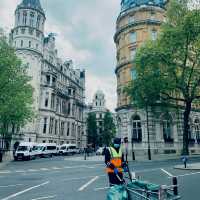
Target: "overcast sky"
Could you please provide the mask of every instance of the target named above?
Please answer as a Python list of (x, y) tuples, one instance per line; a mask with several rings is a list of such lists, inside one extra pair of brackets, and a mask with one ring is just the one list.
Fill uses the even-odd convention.
[[(56, 43), (59, 55), (63, 60), (69, 59), (73, 60), (76, 68), (86, 69), (86, 92), (87, 102), (91, 102), (95, 91), (99, 89), (103, 90), (106, 96), (107, 107), (113, 111), (116, 106), (116, 80), (114, 72), (116, 62), (115, 55), (115, 45), (113, 41), (113, 36), (115, 32), (115, 22), (120, 9), (120, 0), (40, 0), (42, 6), (45, 11), (47, 20), (46, 19), (45, 34), (52, 32), (57, 34), (56, 39)], [(0, 0), (0, 27), (3, 27), (7, 32), (13, 27), (14, 21), (14, 12), (17, 5), (23, 0)]]

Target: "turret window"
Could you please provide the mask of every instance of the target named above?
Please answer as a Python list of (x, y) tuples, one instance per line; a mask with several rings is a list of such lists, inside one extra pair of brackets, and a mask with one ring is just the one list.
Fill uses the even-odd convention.
[(18, 15), (17, 19), (19, 25), (20, 23), (20, 13), (19, 11), (17, 15)]
[(156, 40), (157, 38), (157, 31), (156, 30), (152, 30), (151, 33), (151, 38), (152, 40)]
[(135, 57), (136, 53), (136, 49), (131, 49), (130, 52), (130, 57), (132, 61)]
[(21, 40), (21, 47), (23, 47), (23, 40)]
[(33, 27), (34, 25), (34, 13), (32, 11), (30, 14), (30, 26)]
[(137, 36), (136, 32), (131, 32), (130, 35), (130, 41), (131, 43), (135, 43), (137, 40)]
[(31, 41), (29, 41), (29, 48), (31, 48)]
[(40, 24), (41, 18), (39, 14), (37, 18), (36, 28), (39, 29), (40, 28)]
[(26, 25), (27, 23), (27, 12), (25, 10), (23, 13), (23, 25)]

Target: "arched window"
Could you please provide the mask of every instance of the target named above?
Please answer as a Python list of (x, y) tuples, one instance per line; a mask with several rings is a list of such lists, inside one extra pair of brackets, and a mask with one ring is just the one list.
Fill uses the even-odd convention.
[(200, 120), (199, 119), (195, 119), (194, 123), (194, 127), (195, 135), (197, 142), (200, 143)]
[(169, 115), (165, 115), (163, 118), (162, 123), (163, 133), (163, 137), (165, 142), (173, 142), (173, 138), (172, 125), (172, 120), (170, 116)]
[(30, 26), (33, 27), (34, 25), (34, 13), (32, 11), (30, 14)]
[(18, 16), (17, 19), (19, 25), (20, 23), (20, 12), (18, 12), (17, 15)]
[(133, 117), (132, 124), (132, 141), (135, 142), (142, 142), (142, 129), (141, 120), (139, 116), (137, 115)]
[(41, 18), (39, 14), (37, 17), (37, 19), (36, 28), (39, 29), (40, 27), (40, 22)]
[(26, 25), (27, 21), (27, 12), (25, 10), (23, 13), (23, 25)]

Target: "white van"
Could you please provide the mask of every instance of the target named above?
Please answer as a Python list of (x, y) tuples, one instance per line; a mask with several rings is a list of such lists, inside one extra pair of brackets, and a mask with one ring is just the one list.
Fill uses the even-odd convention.
[(35, 143), (27, 142), (21, 142), (18, 147), (14, 155), (14, 159), (15, 161), (20, 160), (30, 160), (36, 157), (36, 154), (34, 150), (33, 152), (33, 148), (37, 145)]
[(38, 143), (40, 144), (36, 144), (33, 148), (34, 154), (35, 152), (36, 157), (42, 157), (44, 146), (45, 146), (44, 143)]
[(59, 154), (64, 155), (72, 155), (77, 153), (77, 150), (76, 145), (72, 144), (65, 144), (61, 145), (59, 152)]
[(41, 157), (50, 157), (48, 156), (52, 157), (53, 155), (57, 155), (57, 145), (53, 143), (44, 143), (39, 145), (40, 148), (39, 152), (38, 152)]

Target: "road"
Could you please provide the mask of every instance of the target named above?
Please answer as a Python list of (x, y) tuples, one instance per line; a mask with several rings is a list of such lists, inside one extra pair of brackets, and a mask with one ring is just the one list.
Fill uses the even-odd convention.
[[(12, 162), (2, 169), (0, 169), (0, 200), (40, 200), (44, 199), (61, 200), (102, 200), (106, 199), (106, 194), (108, 185), (107, 178), (104, 172), (104, 164), (100, 161), (94, 159), (94, 161), (86, 161), (77, 159), (75, 160), (69, 157), (52, 157), (54, 158), (39, 159), (23, 162)], [(130, 164), (131, 171), (136, 172), (136, 176), (142, 178), (140, 179), (160, 184), (171, 184), (171, 176), (178, 176), (179, 190), (183, 200), (198, 200), (199, 198), (198, 189), (199, 191), (200, 172), (196, 171), (182, 171), (173, 169), (174, 165), (181, 164), (179, 160), (170, 160), (165, 161), (145, 162), (135, 162)], [(196, 158), (190, 161), (193, 162), (200, 162), (200, 158)]]

